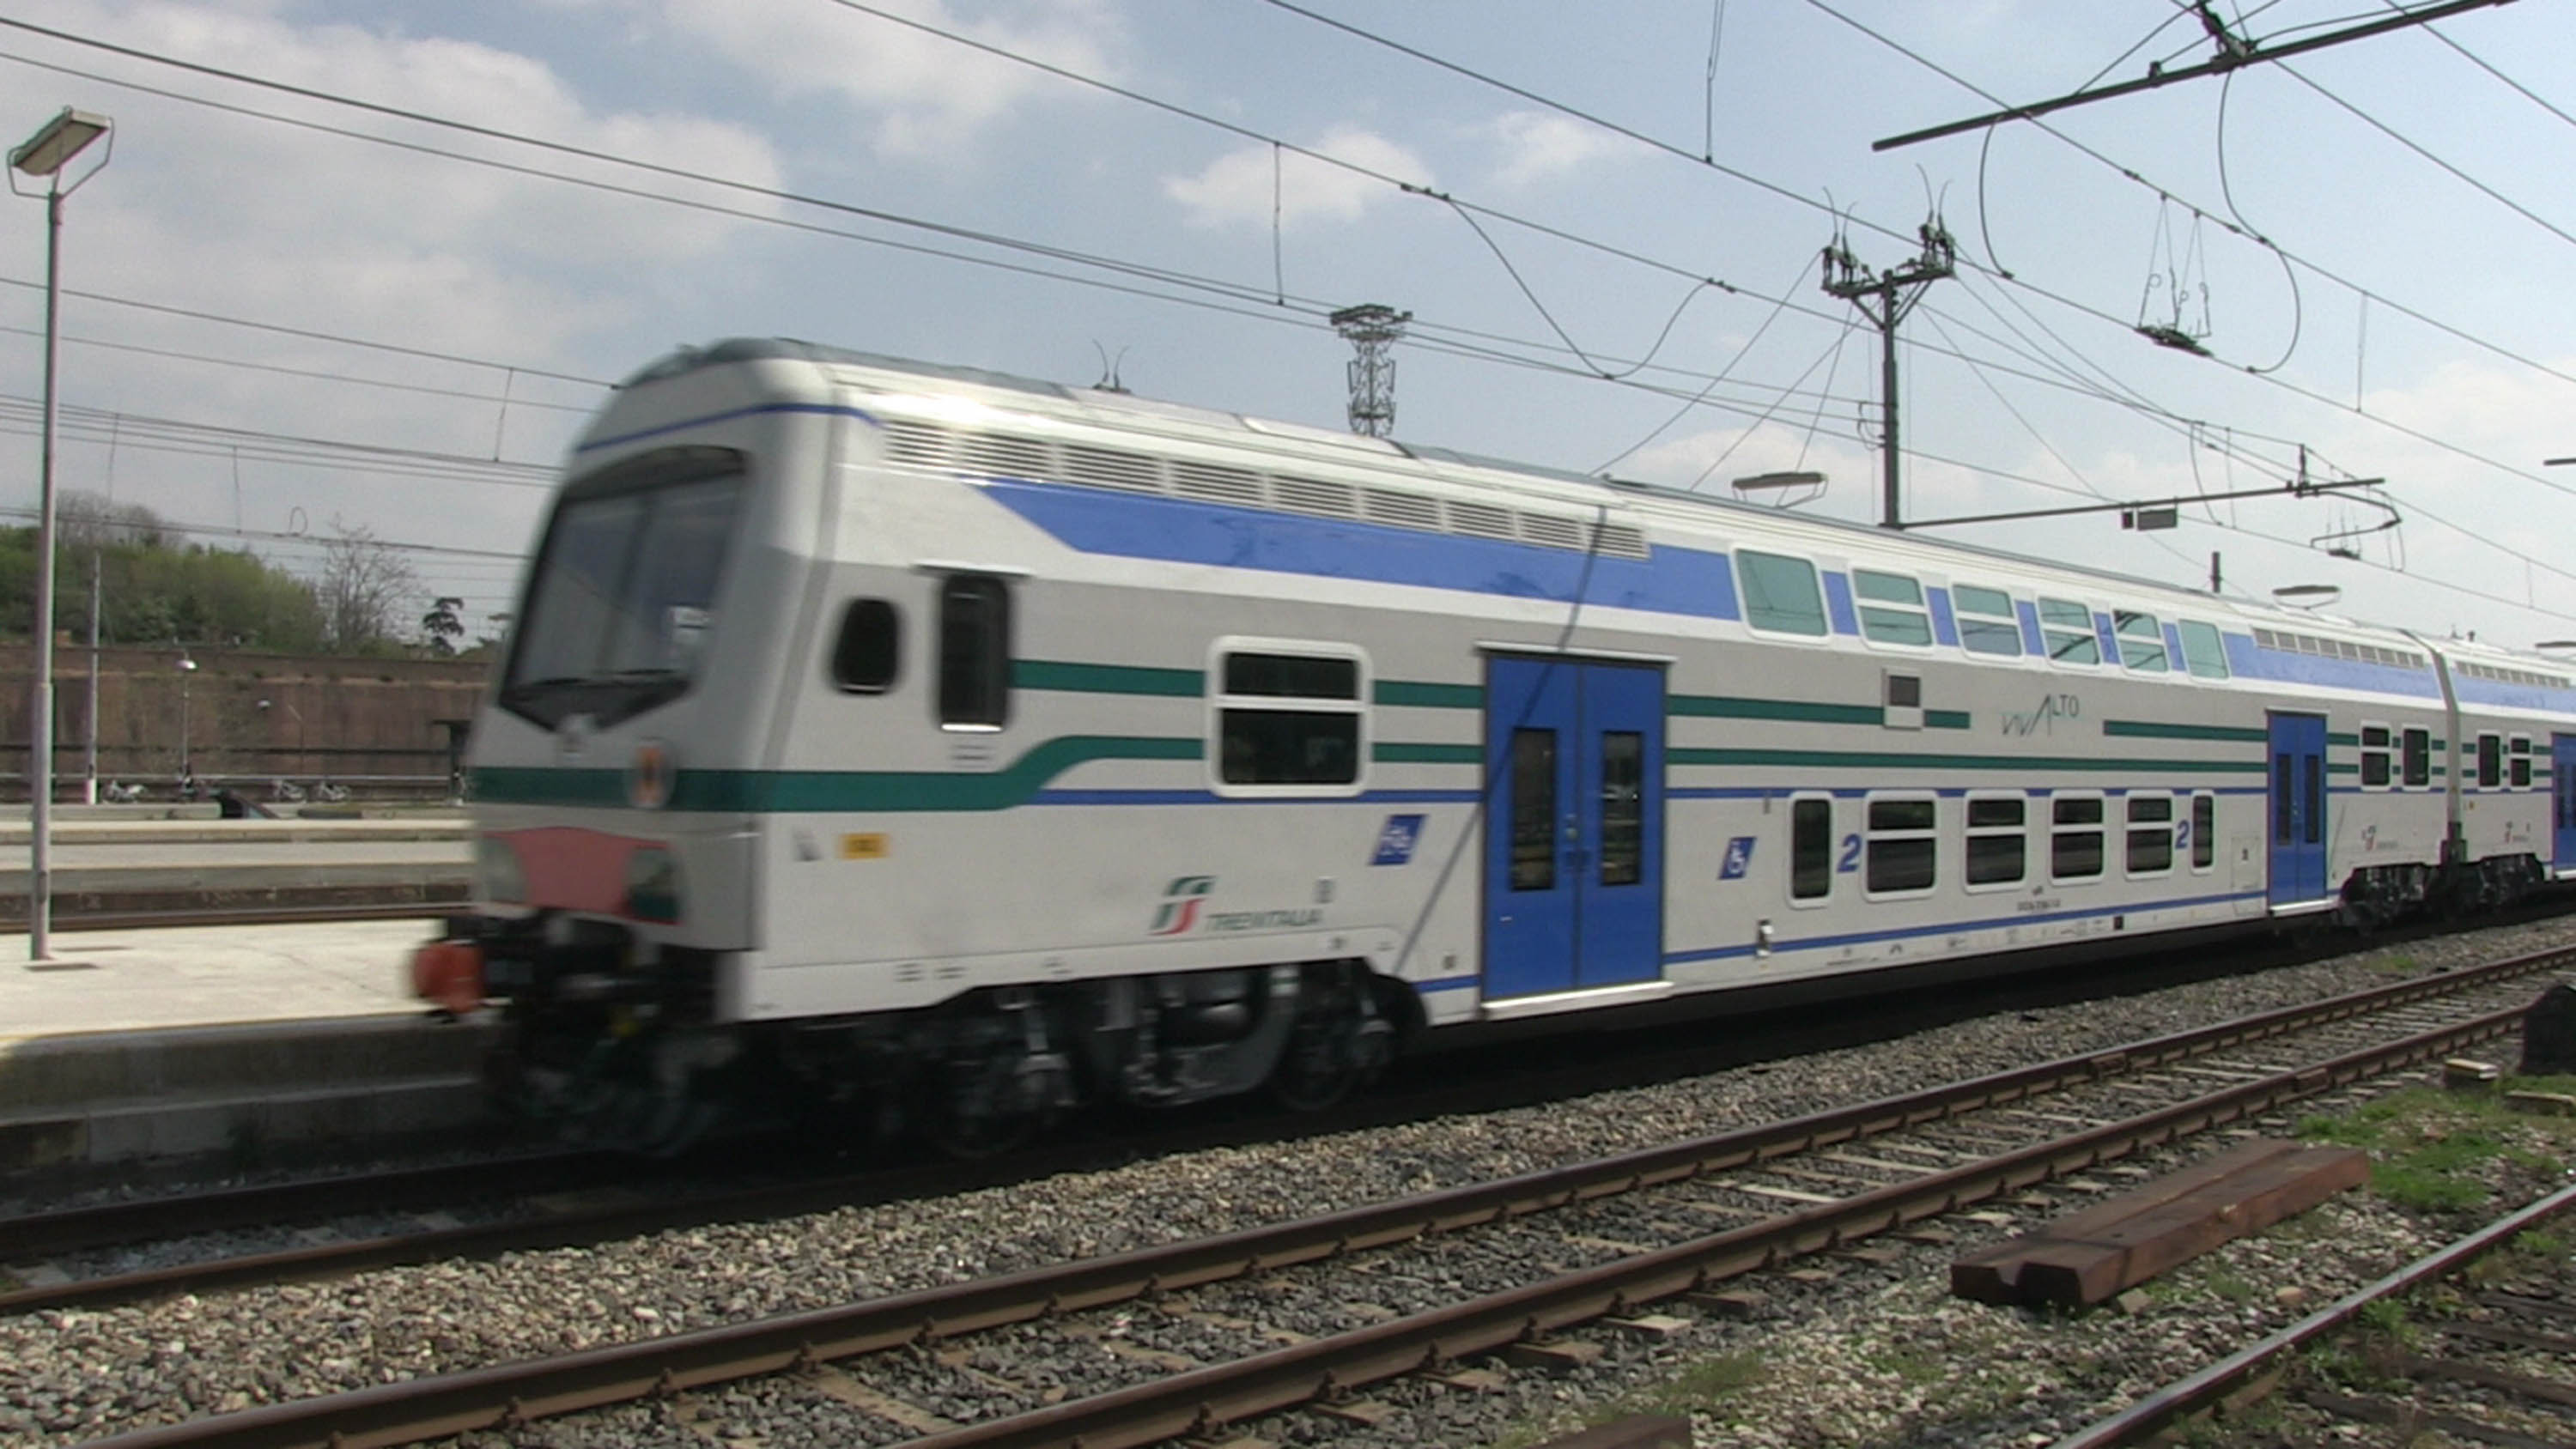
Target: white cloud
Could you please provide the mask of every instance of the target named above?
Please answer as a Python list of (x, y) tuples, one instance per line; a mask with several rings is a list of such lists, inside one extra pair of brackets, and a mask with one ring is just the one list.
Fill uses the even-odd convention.
[[(1166, 177), (1163, 191), (1184, 208), (1191, 226), (1216, 227), (1237, 223), (1269, 225), (1275, 211), (1284, 227), (1312, 220), (1342, 223), (1356, 222), (1371, 204), (1400, 194), (1379, 180), (1297, 153), (1256, 146), (1222, 155), (1194, 176)], [(1346, 125), (1334, 128), (1310, 149), (1368, 170), (1427, 188), (1432, 182), (1429, 167), (1408, 150), (1366, 129)]]
[[(830, 94), (875, 115), (871, 145), (882, 155), (921, 158), (954, 152), (986, 126), (1032, 100), (1083, 95), (1072, 83), (1004, 58), (887, 20), (817, 0), (637, 0), (651, 5), (665, 23), (696, 38), (785, 98)], [(1120, 38), (1117, 17), (1101, 0), (1022, 0), (969, 20), (944, 0), (879, 0), (885, 10), (1086, 76), (1114, 78)]]
[(1614, 137), (1602, 130), (1561, 115), (1532, 111), (1507, 113), (1480, 129), (1480, 134), (1496, 142), (1502, 154), (1493, 171), (1497, 183), (1512, 187), (1527, 187), (1566, 176), (1617, 151)]

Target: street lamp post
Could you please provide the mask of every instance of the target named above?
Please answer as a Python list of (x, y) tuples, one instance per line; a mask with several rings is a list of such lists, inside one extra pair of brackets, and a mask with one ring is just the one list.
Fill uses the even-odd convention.
[(43, 407), (33, 649), (30, 756), (31, 846), (28, 919), (30, 960), (50, 960), (50, 833), (53, 784), (53, 669), (55, 470), (58, 405), (56, 375), (59, 334), (59, 262), (64, 198), (106, 164), (108, 152), (66, 187), (61, 176), (66, 163), (112, 129), (107, 118), (66, 107), (8, 155), (11, 189), (22, 196), (17, 173), (46, 181), (47, 227), (46, 301), (43, 352)]
[(179, 775), (183, 789), (193, 780), (191, 730), (190, 725), (190, 688), (193, 673), (199, 665), (183, 651), (175, 667), (179, 671), (182, 684), (182, 710), (181, 715)]

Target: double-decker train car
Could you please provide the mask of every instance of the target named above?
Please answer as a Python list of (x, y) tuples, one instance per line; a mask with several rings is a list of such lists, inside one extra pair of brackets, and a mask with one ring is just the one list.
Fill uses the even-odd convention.
[(2494, 904), (2576, 866), (2576, 685), (2549, 660), (2207, 596), (2117, 574), (1394, 442), (792, 342), (734, 341), (669, 356), (625, 383), (575, 447), (473, 747), (478, 903), (414, 963), (420, 992), (450, 1009), (506, 1012), (512, 1090), (596, 1139), (666, 1146), (761, 1091), (857, 1120), (905, 1120), (963, 1151), (995, 1147), (1072, 1102), (1180, 1103), (1260, 1088), (1299, 1105), (1339, 1096), (1402, 1045), (1495, 1021), (1558, 1027), (1788, 992), (1861, 994), (1932, 977), (2328, 915), (2366, 926), (2417, 906)]

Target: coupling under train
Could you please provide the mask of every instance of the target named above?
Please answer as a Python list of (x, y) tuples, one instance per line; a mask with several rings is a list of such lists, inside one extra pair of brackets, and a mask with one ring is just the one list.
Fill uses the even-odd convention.
[(1258, 1090), (1307, 1107), (1336, 1099), (1400, 1049), (1502, 1021), (1547, 1030), (1681, 1010), (1736, 994), (1859, 994), (1996, 965), (2080, 964), (2132, 943), (2497, 904), (2576, 868), (2576, 680), (2549, 658), (2212, 597), (2107, 572), (1360, 436), (788, 341), (737, 340), (669, 355), (626, 382), (574, 448), (472, 747), (477, 899), (413, 964), (417, 990), (450, 1011), (499, 1010), (510, 1044), (496, 1069), (514, 1096), (591, 1140), (663, 1149), (756, 1100), (924, 1132), (958, 1151), (994, 1150), (1079, 1101), (1175, 1104)]

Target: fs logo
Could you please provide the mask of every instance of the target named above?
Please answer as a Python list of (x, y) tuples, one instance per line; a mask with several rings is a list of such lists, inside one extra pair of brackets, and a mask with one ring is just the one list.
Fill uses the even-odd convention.
[(1175, 878), (1166, 888), (1165, 897), (1148, 933), (1159, 937), (1187, 933), (1197, 924), (1201, 905), (1216, 883), (1216, 877), (1200, 875)]
[(1409, 863), (1419, 841), (1425, 816), (1421, 814), (1398, 814), (1387, 817), (1377, 837), (1374, 853), (1368, 863), (1372, 866), (1400, 866)]

